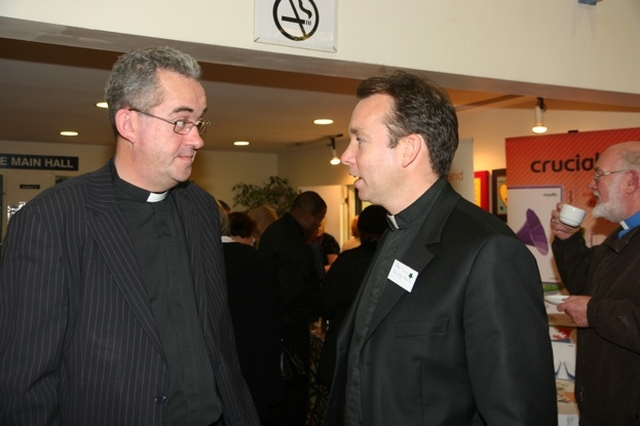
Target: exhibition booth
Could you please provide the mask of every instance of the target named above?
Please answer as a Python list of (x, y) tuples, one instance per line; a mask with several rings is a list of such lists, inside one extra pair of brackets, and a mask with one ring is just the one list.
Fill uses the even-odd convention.
[(555, 308), (560, 301), (548, 296), (566, 293), (560, 279), (551, 249), (552, 236), (549, 225), (551, 211), (556, 209), (557, 202), (567, 203), (587, 211), (586, 215), (581, 225), (583, 234), (588, 246), (600, 244), (618, 225), (592, 216), (591, 211), (595, 204), (595, 199), (588, 186), (594, 175), (596, 163), (601, 153), (610, 145), (627, 141), (640, 141), (640, 127), (615, 130), (580, 132), (542, 136), (506, 138), (506, 173), (499, 171), (500, 179), (494, 179), (494, 207), (502, 209), (493, 212), (506, 215), (507, 223), (528, 247), (537, 261), (545, 292), (545, 303), (549, 321), (556, 377), (560, 426), (578, 425), (578, 414), (574, 392), (577, 329), (570, 317)]

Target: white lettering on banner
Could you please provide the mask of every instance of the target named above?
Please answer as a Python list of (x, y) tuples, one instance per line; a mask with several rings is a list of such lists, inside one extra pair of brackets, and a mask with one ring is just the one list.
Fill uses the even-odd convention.
[(30, 169), (53, 170), (68, 170), (77, 171), (79, 168), (79, 161), (78, 157), (47, 156), (41, 155), (2, 154), (0, 154), (0, 168), (17, 169)]
[(11, 166), (15, 167), (26, 168), (41, 168), (41, 159), (35, 158), (13, 157), (15, 158), (11, 158)]
[(72, 164), (71, 166), (69, 159), (56, 159), (48, 158), (46, 159), (45, 160), (45, 167), (47, 168), (64, 169), (68, 169), (72, 168)]

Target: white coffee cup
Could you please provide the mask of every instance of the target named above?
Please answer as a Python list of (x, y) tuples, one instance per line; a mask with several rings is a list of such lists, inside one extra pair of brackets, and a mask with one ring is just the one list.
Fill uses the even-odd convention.
[(559, 214), (559, 220), (563, 223), (572, 227), (579, 227), (584, 218), (586, 213), (585, 210), (579, 208), (565, 203), (563, 205)]

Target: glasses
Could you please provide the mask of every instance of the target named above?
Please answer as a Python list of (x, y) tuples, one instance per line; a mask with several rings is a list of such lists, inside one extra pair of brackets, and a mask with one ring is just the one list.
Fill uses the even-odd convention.
[(198, 133), (202, 134), (206, 131), (211, 124), (210, 120), (199, 119), (198, 121), (194, 122), (188, 120), (180, 119), (175, 121), (171, 121), (139, 110), (134, 108), (130, 108), (129, 111), (134, 111), (146, 116), (158, 119), (165, 122), (173, 125), (173, 131), (178, 134), (185, 135), (189, 133), (194, 126), (197, 128)]
[(630, 171), (630, 169), (622, 169), (620, 170), (613, 171), (607, 172), (597, 171), (594, 173), (593, 178), (596, 183), (600, 183), (599, 182), (602, 177), (608, 176), (614, 174), (626, 172)]

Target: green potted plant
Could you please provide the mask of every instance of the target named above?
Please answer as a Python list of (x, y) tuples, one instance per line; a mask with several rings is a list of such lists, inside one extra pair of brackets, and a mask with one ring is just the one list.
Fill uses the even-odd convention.
[(232, 187), (234, 206), (238, 205), (243, 206), (247, 209), (258, 207), (263, 205), (267, 205), (275, 209), (279, 218), (288, 211), (294, 200), (299, 193), (291, 187), (287, 179), (276, 176), (270, 176), (267, 183), (260, 186), (253, 184), (248, 184), (241, 182)]

